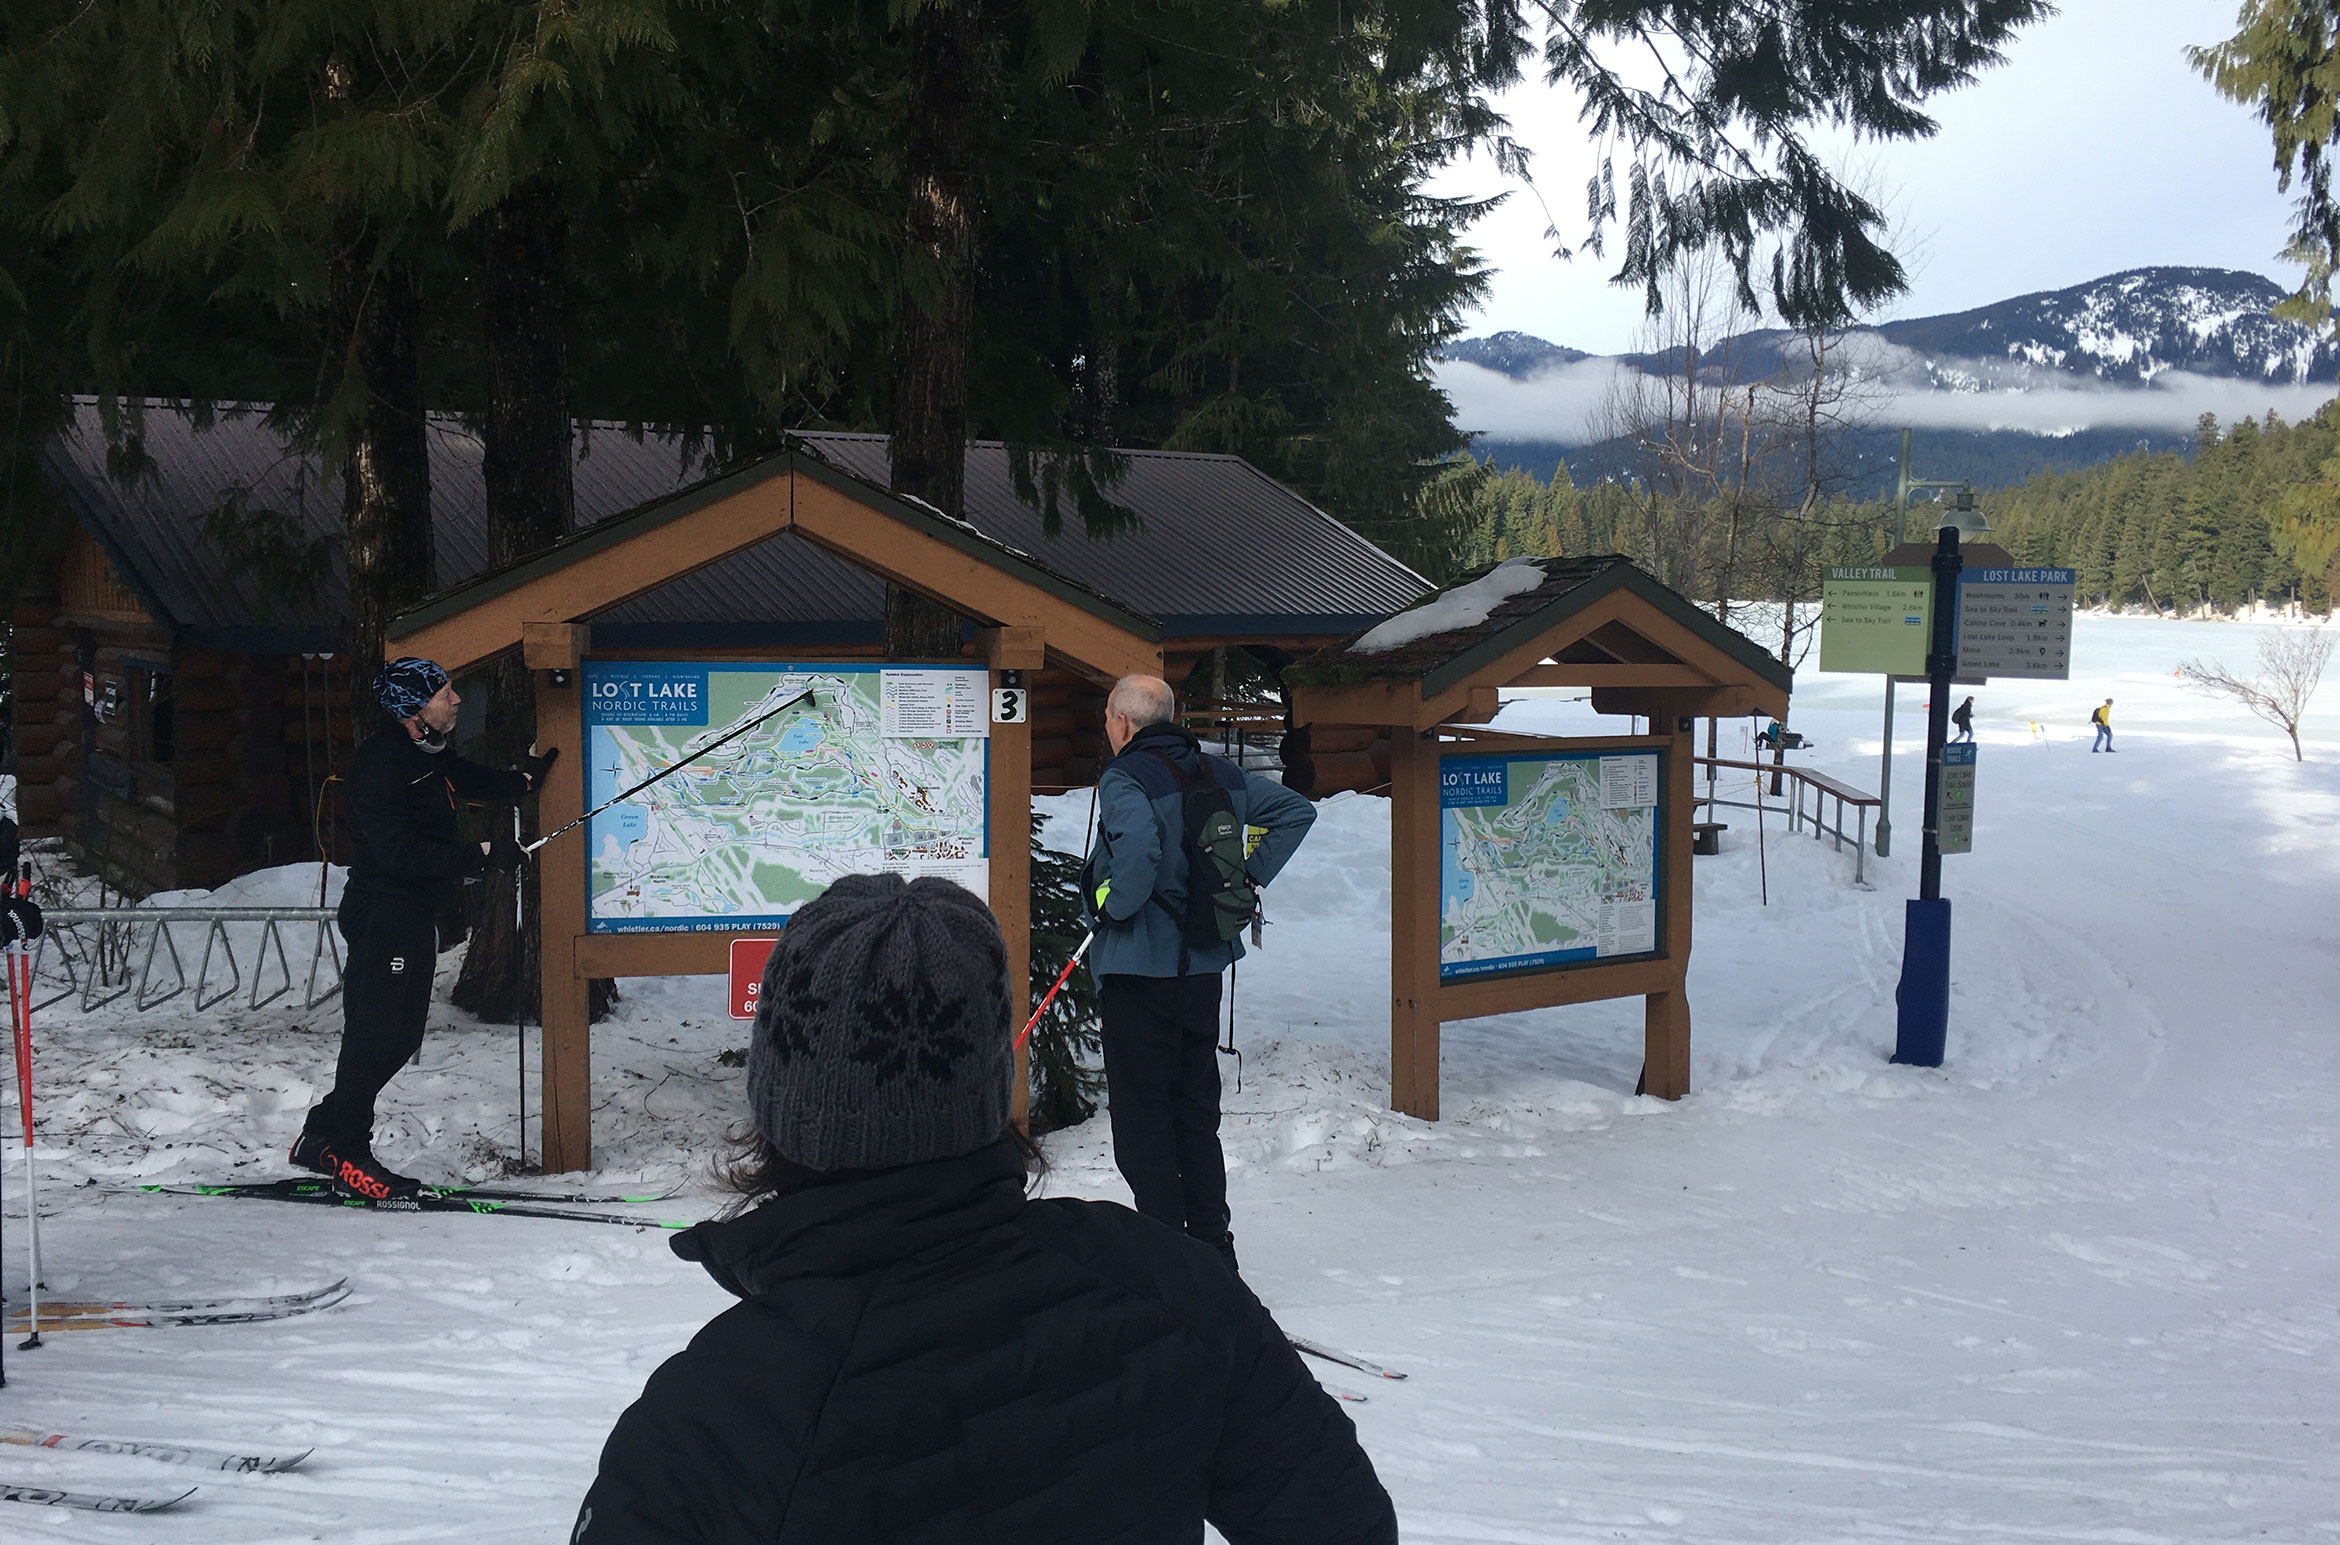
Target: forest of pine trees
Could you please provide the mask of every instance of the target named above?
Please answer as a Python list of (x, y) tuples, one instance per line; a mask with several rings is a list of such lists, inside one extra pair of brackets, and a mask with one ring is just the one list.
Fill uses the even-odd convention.
[[(2340, 576), (2340, 526), (2329, 517), (2340, 485), (2340, 403), (2298, 424), (2246, 419), (2226, 428), (2205, 414), (2190, 454), (2140, 452), (2078, 471), (2042, 473), (2019, 485), (1980, 493), (1992, 540), (2026, 564), (2075, 568), (2083, 604), (2181, 613), (2297, 603), (2312, 611), (2329, 611)], [(1548, 484), (1517, 468), (1484, 475), (1460, 547), (1465, 570), (1517, 555), (1623, 554), (1651, 566), (1653, 525), (1681, 523), (1638, 483), (1606, 481), (1578, 489), (1562, 466)], [(1744, 492), (1738, 496), (1739, 535), (1727, 587), (1734, 599), (1814, 599), (1828, 565), (1871, 562), (1891, 545), (1892, 503), (1831, 500), (1808, 511)], [(1701, 556), (1694, 598), (1714, 601), (1722, 588), (1728, 505), (1721, 499), (1700, 514)], [(1924, 521), (1914, 506), (1909, 530), (1922, 533)], [(1928, 468), (1928, 476), (1956, 476), (1957, 468)]]

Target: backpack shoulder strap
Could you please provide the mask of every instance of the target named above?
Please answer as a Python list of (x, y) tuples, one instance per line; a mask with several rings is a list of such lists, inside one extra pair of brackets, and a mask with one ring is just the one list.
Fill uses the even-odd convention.
[(1175, 787), (1182, 789), (1190, 787), (1198, 775), (1183, 768), (1166, 752), (1153, 745), (1143, 749), (1161, 766), (1171, 779)]
[(1247, 775), (1241, 767), (1230, 759), (1206, 752), (1201, 754), (1201, 759), (1220, 786), (1231, 794), (1242, 794), (1246, 789)]

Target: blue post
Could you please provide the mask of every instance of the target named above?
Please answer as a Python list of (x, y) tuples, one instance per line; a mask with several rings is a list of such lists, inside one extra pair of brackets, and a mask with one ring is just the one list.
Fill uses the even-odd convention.
[(1904, 962), (1897, 992), (1897, 1042), (1892, 1062), (1925, 1067), (1941, 1067), (1946, 1045), (1950, 960), (1951, 904), (1947, 898), (1912, 899), (1906, 902)]

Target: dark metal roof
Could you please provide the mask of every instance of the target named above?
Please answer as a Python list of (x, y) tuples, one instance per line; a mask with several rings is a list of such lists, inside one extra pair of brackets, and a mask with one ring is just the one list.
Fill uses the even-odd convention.
[(963, 521), (841, 471), (807, 451), (794, 447), (763, 456), (668, 496), (568, 533), (546, 548), (437, 592), (390, 620), (391, 636), (406, 634), (462, 612), (571, 563), (731, 497), (773, 477), (788, 473), (816, 478), (864, 505), (943, 543), (973, 563), (1009, 573), (1152, 643), (1161, 638), (1159, 624), (1117, 601), (1052, 570)]
[[(1753, 640), (1721, 623), (1695, 603), (1659, 582), (1625, 557), (1609, 554), (1572, 558), (1514, 558), (1512, 565), (1532, 564), (1544, 574), (1541, 584), (1499, 600), (1477, 624), (1425, 636), (1394, 648), (1366, 653), (1355, 650), (1356, 637), (1313, 654), (1287, 670), (1287, 680), (1330, 686), (1359, 681), (1419, 678), (1423, 698), (1436, 696), (1617, 589), (1628, 590), (1747, 669), (1754, 676), (1783, 690), (1791, 688), (1792, 672)], [(1484, 570), (1449, 589), (1483, 578)]]
[[(1136, 528), (1091, 540), (1070, 508), (1058, 537), (1044, 535), (1040, 510), (1016, 496), (1008, 449), (997, 441), (969, 444), (967, 516), (980, 535), (1162, 624), (1167, 636), (1318, 637), (1350, 633), (1427, 591), (1429, 582), (1235, 456), (1153, 452), (1120, 452), (1128, 472), (1107, 496), (1136, 515)], [(84, 401), (48, 456), (49, 466), (94, 537), (143, 604), (192, 643), (251, 649), (331, 648), (347, 608), (345, 574), (337, 551), (328, 576), (308, 605), (269, 615), (250, 576), (237, 573), (203, 530), (203, 515), (231, 497), (290, 516), (312, 540), (341, 534), (341, 487), (320, 484), (315, 456), (296, 450), (255, 411), (225, 412), (205, 431), (183, 410), (149, 404), (143, 417), (147, 469), (125, 482), (110, 476), (96, 404)], [(616, 647), (793, 644), (874, 639), (882, 621), (882, 581), (785, 533), (596, 618)], [(573, 488), (580, 528), (670, 497), (707, 479), (713, 468), (676, 438), (641, 438), (604, 424), (579, 437)], [(430, 426), (437, 578), (441, 587), (462, 586), (487, 567), (481, 443), (458, 421), (435, 417)], [(882, 435), (811, 434), (803, 443), (843, 472), (883, 487), (887, 449)]]
[[(1186, 452), (1118, 451), (1122, 475), (1104, 494), (1138, 518), (1135, 526), (1098, 540), (1085, 535), (1080, 514), (1067, 507), (1057, 535), (1046, 534), (1042, 510), (1018, 495), (1007, 445), (977, 440), (968, 447), (964, 513), (982, 531), (1160, 619), (1171, 634), (1258, 633), (1263, 622), (1275, 633), (1343, 634), (1407, 604), (1431, 588), (1429, 581), (1237, 456)], [(807, 433), (801, 438), (829, 461), (883, 487), (891, 474), (887, 438), (873, 434)]]

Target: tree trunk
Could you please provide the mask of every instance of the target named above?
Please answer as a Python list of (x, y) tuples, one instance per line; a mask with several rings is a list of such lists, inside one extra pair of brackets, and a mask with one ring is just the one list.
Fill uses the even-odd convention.
[[(479, 221), (481, 338), (486, 394), (483, 469), (490, 564), (501, 566), (543, 549), (568, 531), (573, 521), (572, 465), (566, 341), (565, 220), (556, 191), (540, 182), (528, 184), (485, 212)], [(451, 998), (455, 1004), (492, 1023), (539, 1015), (539, 902), (534, 865), (523, 871), (527, 925), (515, 962), (511, 878), (492, 874), (481, 882), (477, 918)], [(534, 687), (520, 659), (507, 655), (488, 669), (486, 729), (474, 756), (492, 766), (513, 766), (534, 740)], [(539, 834), (532, 800), (523, 808), (523, 841)], [(504, 825), (510, 814), (497, 810), (489, 818)], [(566, 757), (579, 757), (581, 748), (565, 747)], [(558, 770), (573, 776), (572, 760)]]
[(344, 471), (347, 568), (351, 607), (351, 681), (362, 697), (380, 663), (389, 620), (397, 611), (435, 590), (427, 432), (420, 369), (421, 296), (413, 269), (398, 260), (376, 266), (374, 239), (353, 221), (334, 264), (331, 299), (334, 338), (345, 379), (357, 387)]
[[(909, 113), (906, 162), (905, 293), (897, 337), (891, 444), (891, 487), (956, 518), (963, 518), (965, 448), (968, 416), (967, 377), (974, 258), (978, 220), (976, 168), (983, 86), (984, 23), (980, 0), (934, 0), (911, 23)], [(899, 587), (888, 586), (884, 647), (888, 658), (951, 658), (961, 653), (960, 619), (949, 609)]]

